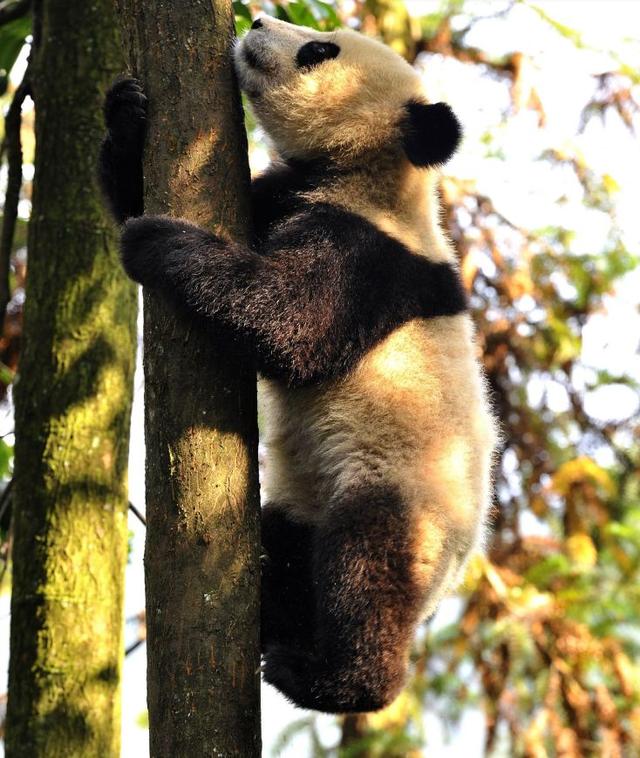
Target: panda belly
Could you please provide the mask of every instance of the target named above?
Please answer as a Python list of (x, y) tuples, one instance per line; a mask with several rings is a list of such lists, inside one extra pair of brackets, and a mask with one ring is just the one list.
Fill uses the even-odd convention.
[(446, 317), (414, 320), (400, 327), (370, 351), (347, 376), (318, 386), (290, 389), (274, 381), (263, 380), (261, 388), (262, 440), (267, 450), (262, 482), (265, 499), (286, 509), (294, 520), (305, 523), (321, 523), (329, 504), (338, 502), (355, 488), (387, 486), (397, 488), (409, 509), (418, 550), (423, 550), (425, 565), (434, 564), (434, 552), (446, 542), (454, 559), (442, 567), (442, 573), (455, 573), (480, 537), (489, 501), (491, 457), (497, 437), (486, 397), (484, 383), (474, 354), (473, 327), (467, 314)]

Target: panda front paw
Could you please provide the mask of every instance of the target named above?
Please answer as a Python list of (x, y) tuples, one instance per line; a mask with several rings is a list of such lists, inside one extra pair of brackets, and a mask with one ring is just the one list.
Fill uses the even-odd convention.
[(143, 216), (137, 218), (129, 219), (124, 225), (121, 240), (121, 256), (123, 265), (128, 275), (135, 281), (146, 286), (156, 287), (160, 285), (162, 280), (162, 272), (166, 265), (167, 252), (171, 249), (171, 241), (175, 234), (175, 222), (168, 218), (160, 216)]
[(147, 98), (139, 81), (133, 78), (123, 78), (116, 81), (108, 92), (105, 100), (104, 111), (105, 121), (108, 132), (113, 142), (121, 148), (136, 152), (141, 160), (146, 131), (147, 119)]
[(158, 288), (167, 283), (168, 274), (176, 275), (189, 264), (188, 256), (190, 251), (198, 249), (210, 236), (207, 232), (185, 221), (164, 216), (142, 216), (127, 220), (124, 225), (121, 240), (121, 258), (126, 272), (135, 281), (145, 286)]

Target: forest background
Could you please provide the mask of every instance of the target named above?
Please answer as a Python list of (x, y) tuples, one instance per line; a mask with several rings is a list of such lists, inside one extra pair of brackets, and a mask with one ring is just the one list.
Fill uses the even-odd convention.
[[(378, 716), (341, 722), (292, 710), (270, 689), (263, 693), (264, 754), (333, 756), (476, 755), (632, 756), (640, 752), (640, 614), (639, 343), (640, 163), (637, 134), (640, 123), (640, 41), (629, 36), (640, 24), (640, 13), (633, 2), (514, 2), (307, 1), (235, 3), (237, 31), (242, 34), (258, 11), (326, 30), (344, 23), (385, 40), (419, 69), (432, 99), (449, 101), (466, 128), (460, 153), (444, 168), (441, 185), (445, 224), (458, 251), (480, 338), (482, 357), (505, 436), (497, 470), (492, 535), (485, 556), (473, 560), (463, 587), (420, 632), (413, 655), (411, 684), (394, 706)], [(9, 299), (0, 348), (0, 379), (3, 385), (0, 472), (5, 488), (12, 475), (13, 437), (12, 384), (19, 369), (34, 143), (31, 106), (27, 97), (22, 116), (22, 173), (16, 232), (12, 240)], [(131, 547), (126, 587), (127, 648), (123, 685), (123, 756), (145, 755), (144, 630), (141, 553), (145, 527), (130, 515)], [(28, 55), (30, 19), (24, 16), (0, 28), (0, 80), (5, 114), (19, 87)], [(130, 457), (130, 501), (144, 511), (141, 371), (137, 370)], [(3, 594), (0, 600), (0, 635), (8, 640), (11, 531), (3, 530)], [(247, 114), (252, 171), (259, 171), (269, 158), (259, 129)], [(3, 161), (0, 194), (6, 194), (8, 171)], [(3, 641), (0, 670), (6, 670), (8, 644)]]

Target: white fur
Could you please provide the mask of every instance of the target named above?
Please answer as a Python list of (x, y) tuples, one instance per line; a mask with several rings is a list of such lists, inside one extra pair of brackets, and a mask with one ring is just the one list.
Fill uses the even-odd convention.
[[(334, 160), (348, 161), (389, 142), (396, 131), (405, 103), (412, 98), (424, 96), (420, 79), (415, 71), (399, 56), (381, 43), (350, 30), (321, 33), (314, 30), (285, 23), (269, 17), (262, 17), (263, 28), (248, 33), (235, 48), (235, 63), (241, 85), (252, 97), (253, 110), (281, 156), (311, 158), (329, 153)], [(298, 48), (310, 40), (330, 41), (340, 46), (340, 56), (308, 71), (296, 69), (295, 58)], [(244, 53), (249, 49), (263, 64), (265, 70), (261, 72), (246, 64)]]

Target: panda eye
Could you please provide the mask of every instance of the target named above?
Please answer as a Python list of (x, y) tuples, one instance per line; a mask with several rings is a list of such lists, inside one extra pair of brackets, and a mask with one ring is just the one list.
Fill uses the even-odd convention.
[(340, 50), (339, 46), (333, 43), (329, 42), (312, 41), (303, 45), (298, 51), (296, 58), (296, 65), (300, 68), (311, 68), (327, 60), (336, 58), (339, 54)]

